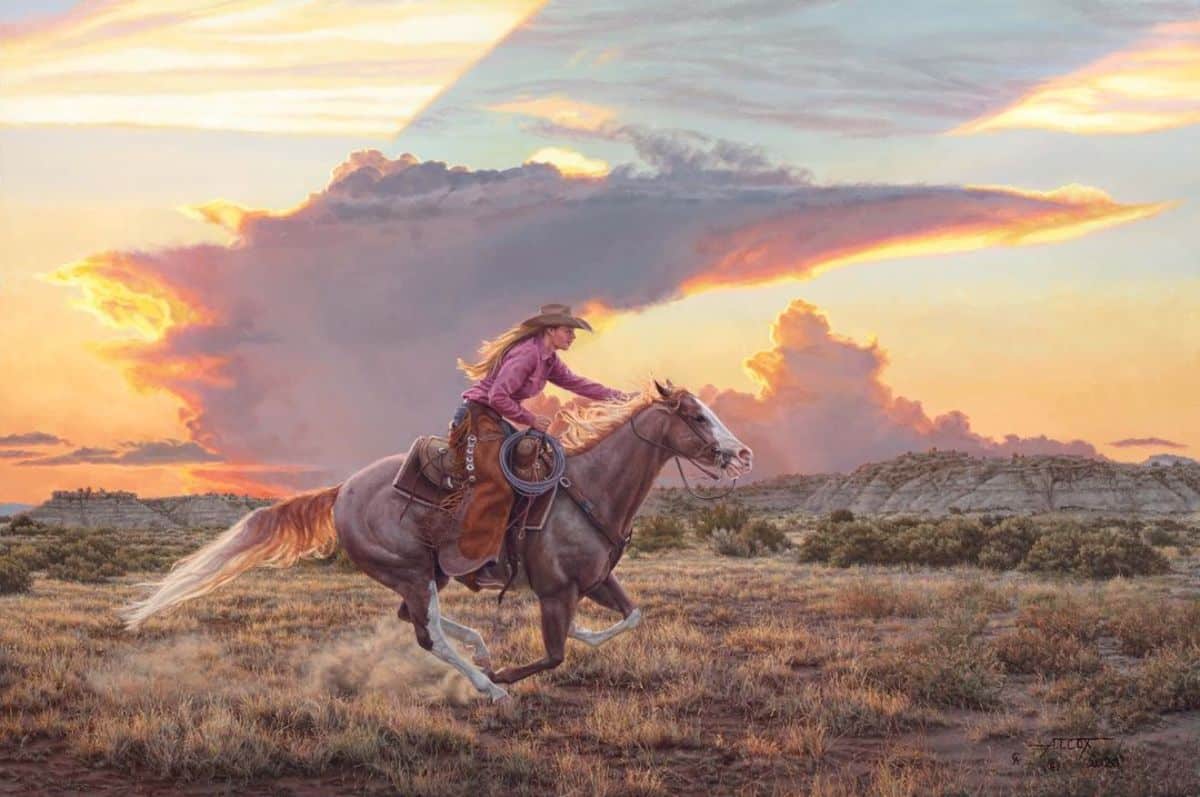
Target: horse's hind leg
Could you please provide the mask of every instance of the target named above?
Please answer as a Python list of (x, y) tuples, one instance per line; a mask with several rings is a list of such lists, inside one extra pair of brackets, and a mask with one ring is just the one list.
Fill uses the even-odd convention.
[(462, 673), (478, 691), (486, 695), (494, 702), (508, 697), (508, 693), (497, 685), (475, 666), (463, 659), (448, 641), (444, 619), (441, 615), (436, 581), (430, 580), (428, 587), (428, 595), (425, 601), (415, 595), (405, 594), (406, 604), (421, 646)]
[[(443, 615), (441, 619), (441, 624), (447, 636), (466, 645), (472, 652), (472, 659), (475, 665), (485, 670), (491, 669), (490, 653), (481, 635), (474, 629), (456, 622)], [(402, 602), (397, 614), (402, 621), (411, 622), (412, 618), (406, 602)]]
[(586, 597), (605, 607), (621, 613), (624, 619), (601, 631), (593, 631), (573, 624), (569, 636), (593, 647), (597, 647), (618, 635), (634, 628), (640, 624), (642, 616), (639, 608), (635, 607), (614, 575), (610, 573), (606, 579), (587, 593)]

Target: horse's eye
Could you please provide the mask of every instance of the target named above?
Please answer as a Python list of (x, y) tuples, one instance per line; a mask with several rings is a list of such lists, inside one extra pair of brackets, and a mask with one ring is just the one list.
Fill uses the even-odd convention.
[(696, 415), (692, 417), (694, 421), (701, 424), (708, 424), (709, 422), (707, 416), (703, 415)]

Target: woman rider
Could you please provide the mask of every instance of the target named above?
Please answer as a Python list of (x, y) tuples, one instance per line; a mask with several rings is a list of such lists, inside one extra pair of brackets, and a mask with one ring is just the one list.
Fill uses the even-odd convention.
[(541, 393), (547, 381), (594, 401), (625, 398), (624, 393), (575, 374), (558, 358), (556, 351), (570, 349), (577, 329), (593, 330), (585, 320), (572, 315), (569, 305), (549, 304), (541, 306), (539, 314), (525, 320), (480, 346), (480, 359), (471, 365), (459, 359), (457, 366), (476, 382), (462, 394), (463, 401), (451, 423), (450, 441), (462, 463), (469, 435), (475, 435), (473, 483), (462, 518), (458, 550), (464, 561), (453, 565), (488, 564), (463, 581), (473, 588), (506, 582), (505, 567), (496, 564), (515, 495), (501, 469), (499, 452), (505, 437), (515, 431), (510, 421), (546, 432), (552, 420), (546, 416), (538, 416), (521, 406), (522, 401)]

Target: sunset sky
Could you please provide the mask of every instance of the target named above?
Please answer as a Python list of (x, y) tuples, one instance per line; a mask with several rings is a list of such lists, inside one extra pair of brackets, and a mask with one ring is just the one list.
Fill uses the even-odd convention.
[(0, 501), (41, 502), (54, 489), (94, 486), (158, 495), (217, 489), (277, 494), (332, 482), (444, 425), (465, 385), (453, 363), (487, 337), (556, 300), (587, 310), (597, 329), (563, 357), (575, 371), (628, 390), (653, 375), (699, 391), (760, 456), (755, 476), (839, 470), (933, 446), (990, 455), (1058, 452), (1136, 462), (1158, 452), (1200, 457), (1200, 4), (1192, 0), (1084, 0), (893, 3), (753, 0), (737, 3), (499, 0), (419, 2), (271, 0), (0, 3)]

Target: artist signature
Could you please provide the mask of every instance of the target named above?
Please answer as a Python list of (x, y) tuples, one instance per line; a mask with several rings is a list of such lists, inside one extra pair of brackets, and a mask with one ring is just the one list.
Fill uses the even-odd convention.
[[(1116, 741), (1111, 737), (1090, 736), (1092, 737), (1054, 737), (1048, 742), (1027, 742), (1026, 746), (1035, 751), (1030, 756), (1033, 763), (1044, 770), (1053, 771), (1063, 766), (1062, 753), (1075, 753), (1067, 762), (1077, 765), (1092, 768), (1112, 769), (1121, 767), (1122, 755), (1120, 751), (1109, 748), (1100, 743)], [(1022, 760), (1021, 753), (1015, 751), (1012, 755), (1012, 764), (1020, 764)]]

